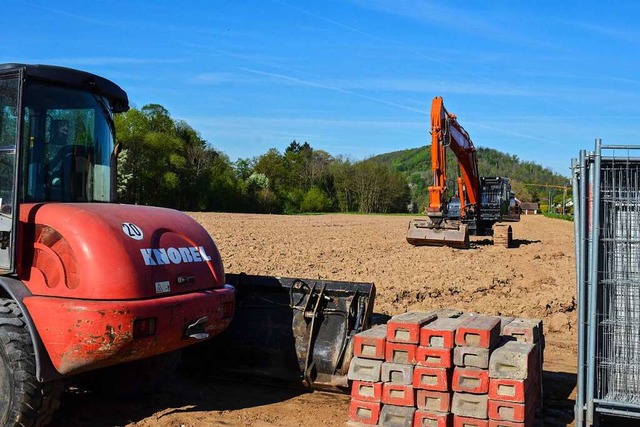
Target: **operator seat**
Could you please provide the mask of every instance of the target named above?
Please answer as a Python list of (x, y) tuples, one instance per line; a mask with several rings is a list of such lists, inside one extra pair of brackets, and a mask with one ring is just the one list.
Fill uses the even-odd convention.
[(58, 154), (60, 163), (61, 195), (62, 201), (75, 202), (88, 201), (88, 186), (91, 170), (91, 157), (92, 147), (78, 145), (65, 146)]

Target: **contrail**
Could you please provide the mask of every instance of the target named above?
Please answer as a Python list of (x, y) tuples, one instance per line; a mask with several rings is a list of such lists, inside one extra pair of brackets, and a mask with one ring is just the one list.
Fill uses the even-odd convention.
[[(298, 84), (313, 87), (330, 90), (387, 105), (403, 109), (420, 114), (424, 116), (428, 116), (429, 112), (378, 98), (372, 97), (337, 87), (311, 81), (300, 79), (292, 76), (262, 71), (244, 67), (234, 67), (240, 70), (254, 74), (276, 78)], [(475, 123), (474, 126), (483, 128), (511, 135), (538, 141), (545, 142), (560, 146), (565, 146), (559, 142), (549, 139), (512, 131), (505, 129), (493, 127), (478, 123)]]
[(301, 79), (294, 77), (282, 74), (271, 73), (244, 67), (234, 67), (237, 69), (254, 74), (267, 76), (277, 78), (304, 85), (314, 87), (330, 90), (346, 94), (368, 100), (387, 105), (400, 108), (423, 115), (428, 115), (428, 113), (423, 110), (415, 108), (405, 105), (396, 103), (382, 99), (365, 95), (333, 86)]
[(62, 9), (49, 7), (36, 4), (21, 0), (14, 0), (18, 3), (31, 7), (46, 11), (68, 16), (74, 18), (83, 20), (91, 23), (96, 24), (103, 26), (114, 26), (109, 23), (102, 20), (96, 19), (83, 15), (72, 13)]
[[(336, 26), (371, 38), (375, 40), (390, 43), (393, 45), (398, 46), (407, 51), (426, 58), (431, 61), (447, 67), (454, 71), (460, 72), (477, 78), (496, 85), (499, 82), (483, 75), (473, 72), (468, 69), (455, 66), (445, 61), (429, 56), (415, 49), (386, 38), (362, 31), (354, 27), (346, 25), (326, 17), (317, 14), (308, 10), (290, 4), (281, 0), (272, 0), (272, 2), (285, 6), (329, 23)], [(536, 100), (545, 104), (550, 105), (576, 116), (581, 116), (578, 112), (572, 110), (546, 99), (533, 95), (524, 95), (530, 98)]]
[(476, 123), (474, 122), (472, 126), (486, 129), (495, 131), (507, 134), (520, 137), (549, 143), (560, 146), (564, 146), (566, 145), (557, 141), (545, 138), (538, 137), (508, 130), (485, 125), (480, 123)]

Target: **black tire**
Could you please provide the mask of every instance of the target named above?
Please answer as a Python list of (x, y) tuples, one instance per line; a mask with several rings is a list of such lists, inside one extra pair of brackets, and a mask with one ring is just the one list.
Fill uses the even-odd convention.
[(36, 377), (35, 358), (32, 341), (22, 312), (14, 300), (0, 298), (0, 426), (5, 427), (19, 426), (24, 427), (37, 427), (44, 426), (50, 422), (54, 411), (59, 407), (63, 385), (61, 381), (42, 383), (38, 382)]

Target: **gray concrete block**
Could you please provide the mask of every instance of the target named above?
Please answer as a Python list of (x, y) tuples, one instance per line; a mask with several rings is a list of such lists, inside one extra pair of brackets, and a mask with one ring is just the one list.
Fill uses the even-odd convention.
[(508, 317), (502, 316), (500, 317), (501, 327), (501, 335), (503, 335), (504, 328), (514, 320), (516, 319), (513, 317)]
[(398, 384), (404, 384), (408, 385), (412, 384), (413, 379), (414, 365), (396, 363), (388, 362), (383, 362), (381, 370), (381, 381), (386, 382)]
[(452, 407), (451, 412), (456, 415), (480, 419), (488, 419), (488, 395), (485, 394), (481, 395), (457, 392), (453, 394)]
[(507, 325), (503, 329), (502, 335), (505, 336), (513, 337), (516, 341), (536, 344), (542, 341), (543, 328), (541, 319), (525, 319), (519, 318), (514, 320)]
[(349, 380), (354, 380), (372, 382), (379, 382), (380, 380), (382, 361), (378, 360), (358, 358), (359, 357), (353, 357), (349, 367), (348, 376), (347, 374)]
[(454, 350), (454, 365), (461, 367), (471, 367), (483, 369), (488, 369), (489, 365), (490, 349), (486, 348), (472, 347), (456, 347)]
[(384, 405), (381, 412), (379, 422), (379, 426), (384, 427), (412, 427), (415, 411), (416, 409), (412, 407), (406, 407), (390, 405)]
[(539, 364), (537, 348), (534, 344), (510, 341), (493, 351), (490, 358), (489, 369), (489, 374), (491, 378), (522, 380), (527, 379), (529, 375), (533, 375), (539, 368)]

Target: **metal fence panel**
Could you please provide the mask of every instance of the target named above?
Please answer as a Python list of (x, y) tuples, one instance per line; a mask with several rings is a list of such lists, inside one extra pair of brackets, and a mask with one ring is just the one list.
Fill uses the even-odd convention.
[(576, 401), (576, 426), (599, 425), (598, 414), (613, 414), (640, 419), (640, 146), (603, 146), (597, 139), (595, 152), (588, 154), (581, 150), (579, 159), (572, 162), (574, 196), (578, 313), (578, 391)]
[(600, 381), (597, 388), (596, 398), (619, 402), (640, 403), (640, 161), (627, 158), (611, 157), (601, 161), (600, 200), (601, 217), (600, 228), (600, 248), (601, 256), (598, 269), (599, 304), (596, 315), (598, 319), (601, 345), (598, 349), (596, 362)]

